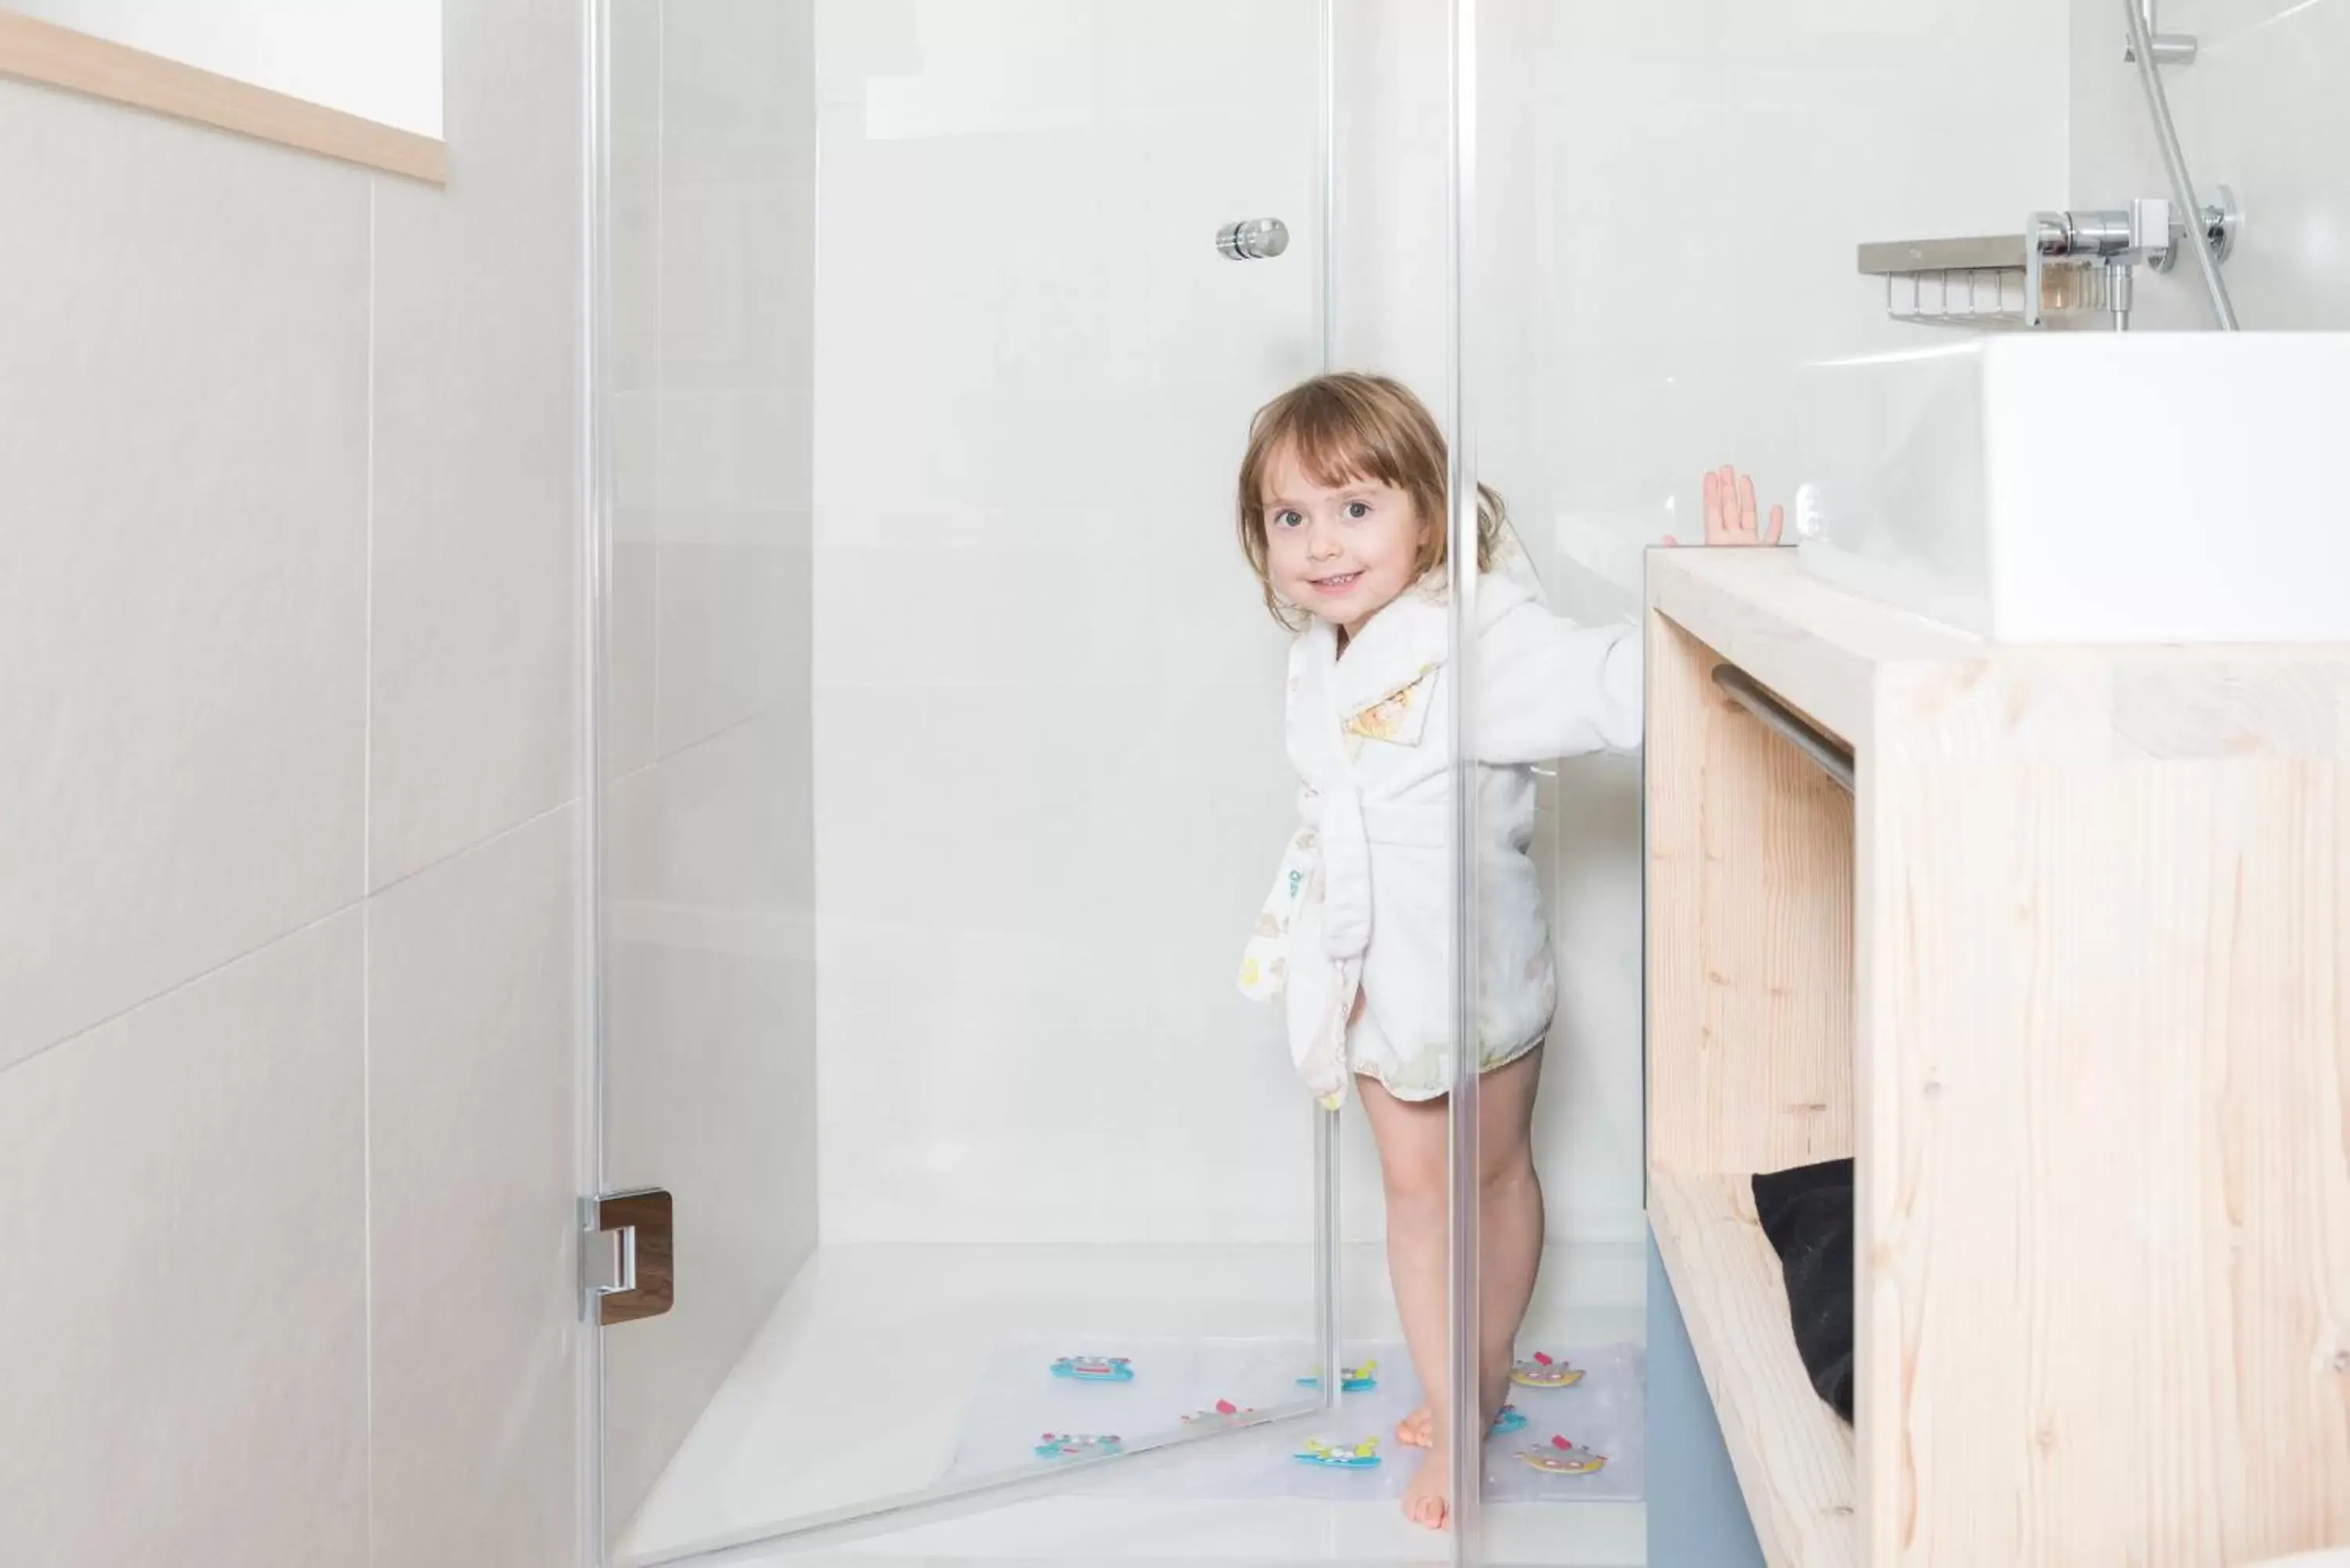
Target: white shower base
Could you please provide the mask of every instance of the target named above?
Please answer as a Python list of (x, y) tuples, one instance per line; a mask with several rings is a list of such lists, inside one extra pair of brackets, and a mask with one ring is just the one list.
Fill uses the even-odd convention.
[[(1309, 1254), (1302, 1247), (826, 1246), (808, 1263), (712, 1401), (620, 1541), (620, 1562), (644, 1563), (749, 1539), (784, 1521), (920, 1487), (947, 1468), (965, 1403), (991, 1353), (1005, 1340), (1040, 1334), (1224, 1337), (1307, 1335), (1311, 1324)], [(1443, 1562), (1443, 1548), (1387, 1502), (1327, 1502), (1292, 1499), (1217, 1503), (1055, 1496), (1012, 1503), (826, 1550), (730, 1554), (730, 1561), (852, 1568), (1008, 1563), (1396, 1563)], [(1522, 1346), (1643, 1339), (1644, 1258), (1637, 1244), (1553, 1245)], [(1645, 1560), (1645, 1508), (1635, 1503), (1491, 1505), (1486, 1541), (1491, 1561), (1576, 1568), (1635, 1568)], [(1398, 1332), (1378, 1247), (1347, 1249), (1345, 1329), (1350, 1340), (1392, 1338)]]

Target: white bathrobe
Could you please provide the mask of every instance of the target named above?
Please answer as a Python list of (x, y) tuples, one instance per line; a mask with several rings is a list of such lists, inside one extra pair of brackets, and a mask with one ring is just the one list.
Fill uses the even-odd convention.
[[(1241, 989), (1260, 998), (1284, 992), (1292, 1054), (1307, 1088), (1326, 1106), (1341, 1104), (1353, 1074), (1368, 1073), (1401, 1099), (1427, 1099), (1448, 1092), (1452, 1074), (1449, 965), (1452, 890), (1449, 852), (1452, 752), (1446, 604), (1425, 588), (1408, 593), (1376, 615), (1340, 657), (1334, 628), (1318, 620), (1295, 641), (1289, 660), (1286, 749), (1300, 776), (1301, 822), (1242, 962)], [(1642, 690), (1639, 639), (1630, 625), (1583, 628), (1551, 613), (1530, 580), (1491, 573), (1481, 578), (1476, 605), (1480, 885), (1478, 1050), (1481, 1071), (1504, 1064), (1543, 1043), (1555, 1012), (1556, 983), (1536, 868), (1528, 853), (1537, 814), (1533, 763), (1607, 748), (1629, 749), (1639, 741)], [(1358, 992), (1366, 999), (1363, 1018), (1348, 1028)]]

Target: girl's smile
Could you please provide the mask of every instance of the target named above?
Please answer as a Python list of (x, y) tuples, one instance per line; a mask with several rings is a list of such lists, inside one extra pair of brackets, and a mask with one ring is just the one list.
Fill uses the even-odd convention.
[(1268, 575), (1281, 597), (1338, 627), (1351, 639), (1367, 620), (1413, 585), (1423, 568), (1428, 535), (1409, 493), (1377, 480), (1347, 476), (1317, 477), (1305, 470), (1293, 448), (1284, 446), (1267, 462), (1263, 506)]

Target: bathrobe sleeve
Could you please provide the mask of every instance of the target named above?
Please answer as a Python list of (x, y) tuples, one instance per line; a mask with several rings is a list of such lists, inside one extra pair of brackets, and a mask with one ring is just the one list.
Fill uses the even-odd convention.
[(1525, 764), (1606, 749), (1628, 750), (1639, 744), (1642, 732), (1643, 674), (1640, 630), (1631, 624), (1584, 627), (1555, 615), (1534, 598), (1509, 596), (1486, 621), (1477, 642), (1475, 746), (1481, 761), (1496, 765)]

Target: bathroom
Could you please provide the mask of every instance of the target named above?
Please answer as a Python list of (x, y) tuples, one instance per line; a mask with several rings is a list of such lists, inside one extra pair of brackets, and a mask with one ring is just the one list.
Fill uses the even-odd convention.
[[(2317, 1439), (2196, 1504), (2156, 1507), (2126, 1552), (2054, 1527), (2002, 1558), (1887, 1534), (1866, 1432), (1894, 1357), (1862, 1349), (1857, 1543), (1773, 1524), (1767, 1444), (1722, 1399), (1703, 1308), (1652, 1239), (1685, 1147), (1659, 1119), (1658, 1040), (1678, 1027), (1660, 952), (1659, 748), (1543, 764), (1536, 834), (1559, 985), (1532, 1140), (1547, 1196), (1542, 1274), (1518, 1346), (1588, 1367), (1584, 1388), (1513, 1394), (1534, 1428), (1496, 1442), (1443, 1533), (1403, 1520), (1393, 1411), (1415, 1382), (1388, 1282), (1381, 1169), (1358, 1102), (1326, 1117), (1296, 1085), (1279, 1016), (1231, 981), (1297, 812), (1279, 736), (1284, 646), (1232, 537), (1233, 479), (1254, 410), (1326, 368), (1378, 370), (1419, 390), (1470, 475), (1499, 491), (1554, 610), (1592, 625), (1639, 620), (1703, 533), (1700, 475), (1734, 462), (1825, 562), (1859, 509), (1954, 457), (1856, 447), (1846, 419), (1898, 432), (1902, 392), (1856, 409), (1835, 366), (2220, 341), (2191, 244), (2129, 268), (2130, 332), (2084, 306), (2023, 334), (1953, 321), (1950, 271), (1864, 272), (1861, 248), (2032, 233), (2036, 214), (2128, 211), (2172, 192), (2118, 0), (369, 0), (328, 14), (286, 0), (21, 0), (0, 20), (0, 991), (1, 1563), (277, 1565), (1044, 1563), (2251, 1563), (2350, 1542), (2350, 1438), (2311, 1401), (2239, 1405)], [(2250, 353), (2329, 353), (2350, 319), (2350, 122), (2328, 67), (2350, 57), (2350, 0), (2159, 0), (2156, 58), (2199, 201), (2235, 202), (2219, 266)], [(1825, 881), (1764, 880), (1847, 944), (1823, 963), (1830, 991), (1871, 986), (1865, 918), (1899, 813), (1856, 813), (1772, 751), (1774, 856), (1824, 823)], [(2277, 1158), (2311, 1246), (2311, 1319), (2336, 1336), (2350, 1245), (2340, 1167)], [(1866, 533), (1835, 591), (1896, 604), (1949, 555)], [(1315, 1379), (1371, 1358), (1383, 1464), (1351, 1475), (1293, 1458), (1373, 1426)], [(1089, 1401), (1126, 1438), (1115, 1458), (1037, 1459), (1034, 1434)], [(2256, 792), (2225, 844), (2289, 821), (2303, 859), (2334, 854), (2316, 805)], [(1799, 701), (1878, 794), (1899, 757)], [(1553, 1434), (1609, 1453), (1596, 1472), (1555, 1478), (1517, 1459)], [(2229, 562), (2180, 570), (2149, 520), (2135, 551), (2150, 579), (2218, 581)], [(1047, 1381), (1054, 1360), (1128, 1357), (1133, 1388)], [(2131, 434), (2101, 427), (2064, 458), (2097, 483)], [(1766, 641), (1708, 644), (1794, 696)], [(2279, 539), (2291, 578), (2320, 587), (2343, 559)], [(2245, 494), (2275, 493), (2311, 451), (2263, 454)], [(1892, 1091), (1844, 1066), (1831, 1117)], [(2278, 973), (2349, 979), (2293, 940)], [(2341, 789), (2334, 753), (2301, 747), (2312, 790)], [(2218, 709), (2300, 714), (2303, 689)], [(2244, 1366), (2329, 1364), (2301, 1340)], [(2350, 633), (2296, 626), (2314, 666)], [(2293, 907), (2331, 921), (2339, 877)]]

